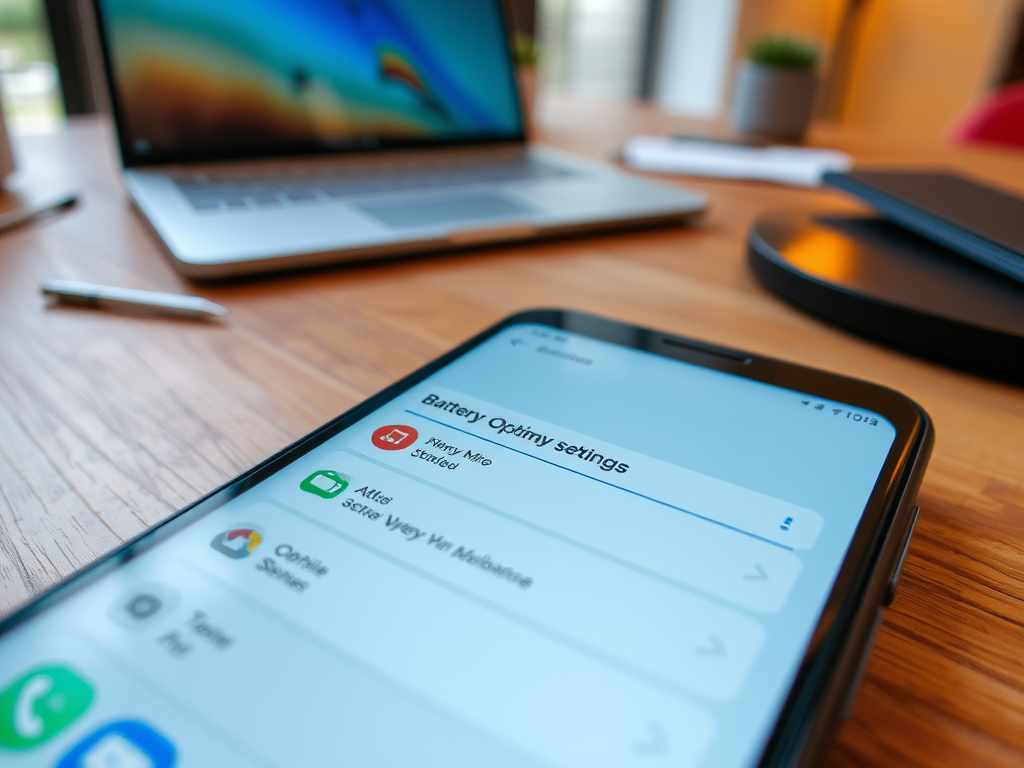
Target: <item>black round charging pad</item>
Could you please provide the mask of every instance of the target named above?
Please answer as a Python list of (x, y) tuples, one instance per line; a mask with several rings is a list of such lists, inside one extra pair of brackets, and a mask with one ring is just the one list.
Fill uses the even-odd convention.
[(783, 211), (767, 214), (756, 221), (749, 235), (749, 261), (756, 276), (770, 289), (796, 305), (838, 325), (903, 350), (948, 365), (1012, 383), (1024, 384), (1024, 286), (978, 265), (949, 250), (879, 217), (852, 214)]

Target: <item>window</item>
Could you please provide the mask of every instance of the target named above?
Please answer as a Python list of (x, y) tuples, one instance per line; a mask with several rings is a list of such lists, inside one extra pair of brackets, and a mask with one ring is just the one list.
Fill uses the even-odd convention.
[(549, 91), (584, 96), (623, 98), (633, 97), (639, 94), (646, 17), (648, 3), (641, 0), (539, 0), (540, 34), (543, 51), (541, 66), (543, 84)]
[(57, 71), (44, 8), (42, 0), (0, 0), (0, 86), (5, 114), (10, 130), (15, 133), (35, 133), (52, 131), (62, 123), (64, 114)]

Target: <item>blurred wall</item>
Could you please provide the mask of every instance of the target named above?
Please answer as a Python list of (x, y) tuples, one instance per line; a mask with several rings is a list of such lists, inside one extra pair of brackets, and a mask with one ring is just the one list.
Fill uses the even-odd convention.
[(849, 0), (744, 0), (737, 28), (736, 41), (737, 52), (740, 56), (752, 39), (765, 33), (782, 32), (821, 42), (827, 50), (836, 34), (841, 15)]
[[(738, 24), (736, 58), (740, 59), (750, 39), (769, 32), (790, 32), (822, 41), (824, 50), (823, 72), (826, 87), (819, 115), (839, 125), (896, 140), (940, 142), (953, 124), (985, 96), (1002, 71), (1023, 0), (745, 0)], [(837, 45), (844, 29), (852, 33), (847, 50)]]
[(902, 139), (940, 140), (955, 122), (985, 95), (1000, 75), (1020, 6), (1019, 0), (873, 0), (867, 3), (861, 39), (856, 51), (845, 100), (839, 116), (841, 124)]
[(736, 35), (740, 0), (666, 0), (662, 9), (661, 36), (657, 40), (660, 50), (658, 71), (653, 92), (658, 105), (671, 113), (700, 118), (713, 118), (721, 112), (725, 95), (729, 92), (729, 79)]

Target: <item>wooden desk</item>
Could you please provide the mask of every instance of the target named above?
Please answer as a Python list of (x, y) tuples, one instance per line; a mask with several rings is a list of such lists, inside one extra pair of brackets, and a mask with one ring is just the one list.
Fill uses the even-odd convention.
[[(38, 188), (77, 188), (82, 204), (65, 216), (0, 236), (0, 612), (5, 612), (247, 467), (510, 312), (539, 305), (576, 308), (873, 380), (904, 392), (927, 408), (937, 424), (937, 446), (919, 499), (922, 511), (895, 603), (887, 613), (854, 714), (839, 736), (829, 764), (836, 766), (1024, 766), (1024, 391), (946, 369), (881, 347), (825, 325), (779, 301), (754, 282), (745, 263), (745, 236), (752, 218), (770, 207), (842, 204), (834, 194), (747, 183), (688, 180), (686, 184), (711, 194), (712, 208), (701, 225), (469, 252), (207, 286), (191, 284), (176, 274), (124, 199), (109, 129), (100, 119), (85, 119), (60, 134), (21, 140), (22, 163)], [(222, 325), (127, 317), (87, 310), (45, 309), (37, 288), (44, 278), (62, 278), (202, 294), (231, 308), (230, 320)], [(632, 132), (678, 129), (678, 122), (646, 108), (565, 101), (546, 104), (540, 115), (549, 142), (605, 158)], [(878, 148), (852, 137), (818, 135), (869, 162), (952, 165), (1024, 192), (1024, 156), (1003, 152), (957, 152), (936, 148)]]

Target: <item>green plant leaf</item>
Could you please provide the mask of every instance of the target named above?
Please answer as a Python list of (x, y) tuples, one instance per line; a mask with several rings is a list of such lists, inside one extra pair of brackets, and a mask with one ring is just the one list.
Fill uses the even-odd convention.
[(813, 42), (787, 35), (769, 35), (754, 39), (749, 45), (747, 54), (750, 61), (761, 65), (799, 69), (812, 69), (817, 65), (820, 55), (818, 46)]
[(519, 67), (536, 67), (541, 57), (541, 49), (536, 39), (529, 35), (524, 33), (518, 33), (513, 37), (512, 46), (514, 64)]

